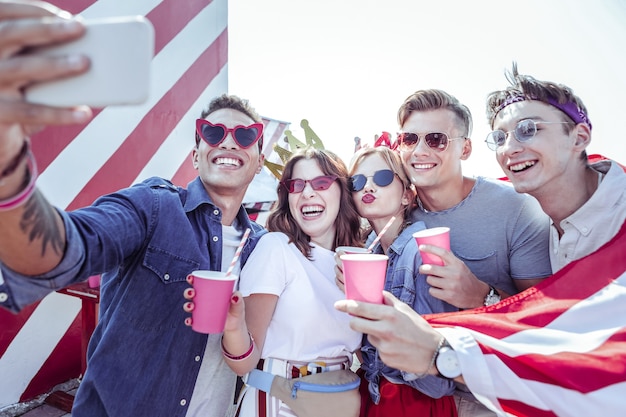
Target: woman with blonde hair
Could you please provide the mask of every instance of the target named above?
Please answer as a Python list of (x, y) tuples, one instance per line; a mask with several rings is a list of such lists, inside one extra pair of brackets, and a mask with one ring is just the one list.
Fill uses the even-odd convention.
[[(457, 311), (455, 307), (431, 296), (425, 275), (418, 273), (422, 260), (412, 234), (427, 227), (422, 221), (410, 224), (409, 215), (412, 208), (416, 193), (405, 171), (399, 154), (385, 146), (361, 149), (353, 158), (350, 169), (350, 183), (353, 199), (359, 214), (368, 221), (373, 231), (370, 240), (395, 216), (394, 221), (373, 249), (373, 253), (384, 253), (389, 257), (385, 288), (420, 314), (450, 311)], [(375, 347), (365, 337), (361, 348), (362, 364), (359, 373), (363, 378), (361, 389), (361, 416), (371, 417), (394, 416), (456, 416), (456, 408), (452, 394), (455, 386), (453, 382), (433, 376), (409, 374), (387, 366), (382, 362)]]

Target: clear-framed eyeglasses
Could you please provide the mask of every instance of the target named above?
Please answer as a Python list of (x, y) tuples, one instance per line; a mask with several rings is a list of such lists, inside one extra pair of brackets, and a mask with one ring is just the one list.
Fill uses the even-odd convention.
[(514, 130), (506, 132), (500, 130), (496, 130), (489, 133), (485, 141), (490, 150), (495, 151), (505, 144), (507, 136), (512, 133), (514, 138), (519, 142), (522, 143), (530, 141), (537, 133), (537, 125), (544, 124), (569, 124), (572, 122), (555, 122), (537, 121), (530, 119), (525, 119), (518, 122)]

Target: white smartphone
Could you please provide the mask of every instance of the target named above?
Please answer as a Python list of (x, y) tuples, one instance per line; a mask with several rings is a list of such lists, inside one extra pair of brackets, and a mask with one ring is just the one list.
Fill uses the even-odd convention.
[(114, 105), (141, 104), (149, 98), (150, 84), (150, 67), (154, 52), (154, 27), (144, 16), (125, 16), (119, 17), (85, 20), (86, 32), (83, 37), (69, 43), (39, 48), (28, 53), (56, 56), (72, 54), (82, 54), (89, 57), (91, 62), (90, 68), (86, 73), (76, 76), (35, 84), (27, 88), (25, 92), (26, 100), (33, 103), (62, 107), (82, 105), (99, 108)]

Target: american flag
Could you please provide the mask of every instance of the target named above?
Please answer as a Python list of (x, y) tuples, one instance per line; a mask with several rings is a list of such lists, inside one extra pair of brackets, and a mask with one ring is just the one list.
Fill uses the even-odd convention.
[[(184, 186), (197, 175), (191, 164), (191, 149), (194, 144), (195, 120), (213, 97), (228, 91), (228, 0), (51, 0), (59, 7), (87, 18), (130, 15), (144, 15), (155, 26), (155, 52), (151, 67), (151, 93), (147, 103), (137, 106), (110, 107), (100, 110), (88, 125), (49, 128), (32, 137), (32, 146), (41, 174), (37, 185), (54, 205), (71, 210), (90, 204), (99, 196), (128, 186), (151, 176), (168, 178), (178, 185)], [(80, 301), (75, 297), (54, 293), (17, 315), (0, 310), (0, 407), (28, 399), (45, 392), (54, 385), (78, 376), (80, 369)], [(265, 171), (258, 178), (260, 186), (254, 182), (244, 200), (255, 215), (268, 209), (273, 193), (258, 192), (276, 187), (272, 175)], [(274, 144), (288, 127), (288, 123), (265, 117), (264, 153), (269, 159)]]
[(451, 326), (447, 331), (464, 333), (457, 326), (465, 327), (478, 343), (482, 356), (460, 361), (465, 381), (477, 398), (505, 415), (536, 417), (553, 416), (597, 416), (610, 417), (626, 415), (626, 223), (618, 234), (608, 243), (595, 253), (570, 264), (540, 284), (493, 306), (459, 313), (433, 315), (426, 318), (433, 326)]

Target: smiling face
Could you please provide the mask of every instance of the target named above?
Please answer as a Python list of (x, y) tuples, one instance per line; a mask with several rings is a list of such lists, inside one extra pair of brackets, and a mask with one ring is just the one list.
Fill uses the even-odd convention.
[[(216, 146), (211, 146), (205, 140), (200, 140), (199, 144), (193, 151), (193, 163), (210, 196), (214, 199), (214, 194), (233, 196), (242, 199), (248, 186), (255, 176), (262, 168), (264, 157), (259, 151), (258, 146), (254, 145), (246, 149), (242, 149), (234, 140), (231, 131), (223, 141)], [(220, 123), (230, 128), (240, 125), (248, 126), (256, 122), (245, 114), (239, 111), (227, 108), (223, 108), (209, 114), (205, 119), (213, 123)]]
[(589, 136), (585, 135), (586, 125), (578, 125), (572, 130), (572, 125), (558, 124), (544, 124), (540, 122), (561, 122), (567, 120), (561, 111), (551, 105), (535, 100), (527, 100), (509, 105), (500, 111), (494, 121), (493, 129), (509, 132), (522, 120), (531, 119), (537, 122), (537, 131), (534, 137), (523, 143), (515, 139), (512, 132), (508, 134), (505, 143), (496, 150), (497, 161), (518, 192), (526, 192), (540, 199), (559, 195), (565, 190), (570, 189), (572, 179), (578, 177), (573, 174), (581, 168), (581, 153), (588, 144)]
[(352, 196), (357, 208), (358, 213), (372, 223), (379, 219), (383, 225), (393, 216), (403, 219), (403, 213), (407, 205), (411, 202), (413, 195), (407, 190), (398, 176), (394, 174), (391, 183), (385, 186), (377, 185), (373, 177), (376, 172), (382, 170), (394, 170), (384, 160), (379, 154), (370, 154), (358, 162), (352, 169), (351, 176), (360, 175), (364, 175), (367, 179), (364, 187), (359, 191), (353, 191)]
[[(304, 189), (299, 193), (289, 193), (288, 198), (289, 210), (299, 228), (310, 237), (311, 241), (327, 249), (333, 249), (336, 230), (335, 225), (339, 210), (341, 195), (341, 188), (336, 180), (327, 190), (314, 190), (309, 182), (306, 182)], [(301, 159), (295, 163), (292, 174), (290, 179), (297, 179), (310, 180), (319, 176), (326, 175), (314, 159)]]
[(448, 148), (444, 151), (440, 151), (430, 148), (425, 142), (423, 135), (427, 133), (438, 132), (447, 134), (450, 139), (463, 136), (459, 120), (452, 111), (447, 109), (438, 109), (426, 111), (413, 111), (401, 127), (402, 132), (416, 133), (420, 135), (420, 140), (412, 150), (402, 152), (401, 154), (405, 168), (413, 184), (421, 191), (426, 191), (430, 188), (439, 188), (448, 183), (455, 182), (462, 176), (461, 165), (461, 160), (467, 159), (471, 153), (471, 141), (462, 139), (449, 141)]

